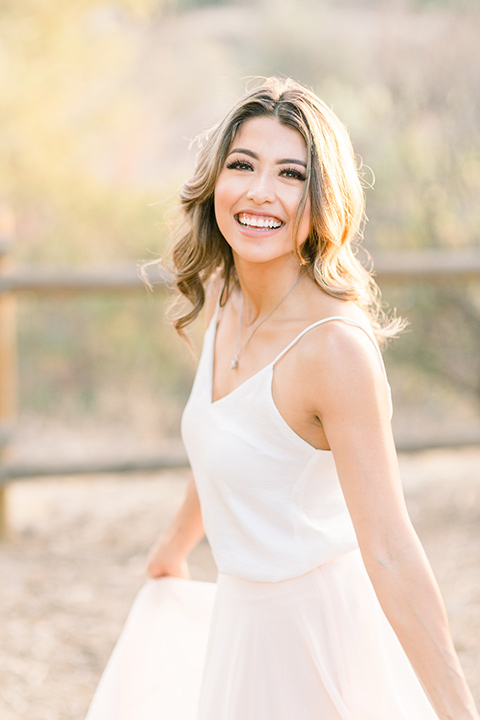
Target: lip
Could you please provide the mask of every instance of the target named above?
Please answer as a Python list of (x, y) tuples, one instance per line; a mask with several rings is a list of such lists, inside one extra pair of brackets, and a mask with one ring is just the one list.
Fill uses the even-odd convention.
[(282, 219), (274, 214), (270, 212), (256, 209), (250, 209), (242, 209), (235, 213), (235, 215), (239, 215), (243, 214), (261, 217), (265, 217), (272, 218), (279, 221), (283, 223)]

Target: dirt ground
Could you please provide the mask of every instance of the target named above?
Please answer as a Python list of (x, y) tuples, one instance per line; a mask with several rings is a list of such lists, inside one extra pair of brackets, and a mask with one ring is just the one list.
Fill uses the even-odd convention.
[[(145, 555), (157, 532), (163, 527), (180, 502), (186, 479), (184, 472), (155, 475), (50, 479), (19, 482), (8, 487), (8, 504), (12, 538), (0, 547), (0, 717), (4, 720), (82, 720), (98, 680), (133, 599), (144, 580)], [(402, 472), (409, 509), (444, 594), (457, 649), (476, 698), (480, 705), (480, 449), (456, 451), (439, 451), (401, 457)], [(202, 542), (190, 559), (193, 578), (213, 580), (216, 572), (207, 544)]]

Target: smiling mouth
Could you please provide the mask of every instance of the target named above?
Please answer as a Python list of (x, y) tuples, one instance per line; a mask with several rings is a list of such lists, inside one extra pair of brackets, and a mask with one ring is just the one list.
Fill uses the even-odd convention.
[(284, 223), (277, 218), (265, 216), (251, 215), (244, 213), (240, 213), (234, 217), (242, 227), (260, 230), (271, 230), (280, 228)]

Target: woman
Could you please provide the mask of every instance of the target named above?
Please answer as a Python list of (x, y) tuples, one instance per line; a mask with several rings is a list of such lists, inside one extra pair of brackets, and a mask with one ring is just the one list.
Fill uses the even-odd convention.
[[(206, 532), (220, 572), (203, 673), (197, 720), (424, 720), (480, 720), (451, 641), (442, 601), (420, 543), (409, 521), (402, 494), (390, 422), (391, 397), (377, 343), (400, 331), (402, 323), (382, 317), (376, 284), (354, 256), (353, 243), (358, 241), (364, 216), (364, 199), (348, 135), (338, 119), (313, 93), (289, 80), (271, 79), (247, 94), (217, 127), (203, 146), (193, 178), (181, 193), (185, 219), (172, 248), (176, 286), (193, 307), (175, 321), (180, 332), (206, 307), (209, 323), (194, 385), (181, 425), (194, 476), (180, 511), (151, 551), (148, 568), (151, 577), (189, 577), (185, 558)], [(184, 717), (159, 711), (157, 717)]]

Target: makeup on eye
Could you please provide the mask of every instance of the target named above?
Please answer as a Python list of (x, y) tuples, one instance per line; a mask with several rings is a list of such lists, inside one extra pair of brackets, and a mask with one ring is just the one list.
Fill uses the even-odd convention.
[[(301, 181), (305, 181), (306, 177), (305, 173), (298, 169), (298, 167), (288, 167), (281, 167), (280, 174), (293, 179), (297, 179)], [(236, 159), (226, 163), (226, 169), (254, 171), (254, 167), (251, 163), (245, 160)], [(286, 159), (280, 160), (276, 163), (279, 166), (286, 164), (293, 164), (305, 167), (307, 166), (303, 161), (292, 159)], [(230, 155), (236, 152), (241, 152), (247, 155), (247, 152), (243, 150), (235, 150), (228, 154)], [(253, 153), (248, 152), (249, 155), (253, 156)]]

